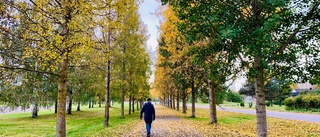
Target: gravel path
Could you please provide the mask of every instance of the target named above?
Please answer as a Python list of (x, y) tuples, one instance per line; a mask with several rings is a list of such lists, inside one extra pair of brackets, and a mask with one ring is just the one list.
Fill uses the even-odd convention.
[[(270, 117), (281, 118), (285, 119), (298, 120), (310, 122), (320, 122), (320, 115), (314, 114), (297, 113), (287, 112), (268, 111), (267, 111), (267, 116)], [(243, 109), (229, 108), (225, 108), (221, 109), (221, 108), (217, 106), (217, 110), (220, 110), (232, 112), (236, 112), (240, 113), (256, 115), (256, 111), (254, 110)], [(196, 108), (202, 108), (209, 109), (209, 106), (207, 105), (196, 105)]]
[[(172, 114), (168, 114), (164, 111), (161, 110), (166, 109), (168, 108), (157, 108), (157, 105), (156, 107), (156, 119), (152, 124), (151, 133), (151, 137), (200, 137), (204, 136), (201, 133), (194, 129), (192, 127), (186, 120), (180, 119)], [(144, 120), (141, 120), (130, 133), (125, 134), (123, 137), (145, 137), (146, 135), (145, 124)]]

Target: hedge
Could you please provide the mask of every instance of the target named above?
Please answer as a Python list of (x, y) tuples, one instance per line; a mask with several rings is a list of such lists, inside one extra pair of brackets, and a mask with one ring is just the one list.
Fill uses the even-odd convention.
[(319, 109), (320, 107), (320, 94), (302, 94), (304, 95), (299, 95), (295, 97), (292, 98), (288, 98), (284, 100), (284, 103), (287, 107), (287, 109)]

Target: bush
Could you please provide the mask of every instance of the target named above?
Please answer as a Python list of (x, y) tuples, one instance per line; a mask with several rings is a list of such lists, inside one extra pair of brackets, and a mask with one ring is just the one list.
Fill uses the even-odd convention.
[(269, 101), (265, 101), (265, 105), (269, 107), (270, 106), (270, 102)]
[(278, 100), (276, 100), (272, 103), (276, 105), (281, 105), (279, 104), (284, 105), (283, 99), (282, 101)]
[(206, 103), (210, 102), (209, 101), (208, 97), (204, 94), (203, 95), (202, 94), (200, 98), (201, 102)]
[(243, 107), (245, 106), (244, 102), (240, 102), (240, 106)]
[(230, 92), (227, 92), (226, 100), (230, 102), (235, 102), (239, 103), (243, 101), (243, 97), (238, 93), (237, 92), (233, 92), (229, 91)]
[(293, 108), (294, 108), (295, 101), (294, 98), (286, 98), (284, 101), (284, 105), (286, 105), (286, 107)]
[(320, 94), (302, 94), (304, 95), (299, 95), (295, 97), (291, 98), (288, 98), (284, 100), (284, 104), (285, 104), (287, 109), (306, 109), (310, 110), (319, 109), (320, 107)]

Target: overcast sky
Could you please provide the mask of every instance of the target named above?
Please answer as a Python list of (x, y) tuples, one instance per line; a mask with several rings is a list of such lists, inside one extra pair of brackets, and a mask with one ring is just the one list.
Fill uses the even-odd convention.
[(148, 43), (149, 49), (150, 47), (152, 51), (156, 50), (156, 48), (158, 44), (157, 39), (158, 35), (158, 31), (157, 26), (159, 26), (159, 19), (156, 15), (152, 14), (155, 13), (159, 6), (161, 6), (161, 4), (160, 3), (155, 1), (156, 0), (144, 0), (144, 2), (140, 6), (139, 11), (141, 15), (141, 17), (144, 23), (147, 24), (148, 28), (148, 31), (150, 35), (150, 37), (147, 43)]
[[(157, 0), (144, 0), (144, 2), (140, 6), (139, 11), (141, 15), (142, 21), (146, 24), (148, 28), (149, 38), (147, 42), (148, 49), (151, 55), (151, 57), (153, 61), (154, 64), (156, 60), (156, 51), (158, 44), (157, 40), (159, 32), (158, 30), (159, 22), (159, 18), (154, 14), (158, 8), (160, 5), (161, 7), (161, 3), (156, 1)], [(150, 79), (150, 83), (154, 81), (154, 75), (152, 75)], [(153, 72), (155, 68), (153, 63), (153, 65), (151, 68)]]

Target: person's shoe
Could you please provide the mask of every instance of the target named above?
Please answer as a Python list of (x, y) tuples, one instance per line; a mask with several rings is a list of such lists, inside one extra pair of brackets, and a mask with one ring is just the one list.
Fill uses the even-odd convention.
[(147, 137), (150, 137), (150, 133), (147, 133)]

